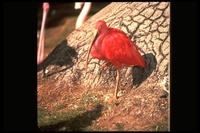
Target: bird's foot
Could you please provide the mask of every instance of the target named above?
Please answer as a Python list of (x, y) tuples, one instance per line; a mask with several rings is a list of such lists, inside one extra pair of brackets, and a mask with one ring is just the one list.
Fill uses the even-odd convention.
[(114, 97), (110, 97), (109, 99), (104, 102), (109, 103), (111, 103), (116, 101), (118, 100)]
[(109, 103), (121, 100), (123, 98), (121, 96), (117, 96), (117, 97), (112, 95), (111, 97), (111, 95), (107, 95), (106, 97), (105, 95), (105, 102)]
[(122, 100), (122, 97), (116, 97), (118, 98), (114, 97), (112, 97), (106, 101), (105, 102), (106, 104), (110, 104), (116, 106), (118, 106)]

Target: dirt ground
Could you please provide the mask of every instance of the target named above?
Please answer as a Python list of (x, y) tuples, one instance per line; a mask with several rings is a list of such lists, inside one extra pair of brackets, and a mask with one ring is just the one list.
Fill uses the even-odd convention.
[[(154, 88), (148, 88), (148, 84), (143, 85), (147, 92), (146, 94), (142, 94), (143, 90), (126, 90), (124, 97), (121, 97), (117, 100), (112, 99), (114, 93), (114, 89), (105, 89), (97, 90), (89, 88), (84, 88), (78, 87), (71, 89), (54, 89), (50, 90), (46, 88), (47, 84), (43, 84), (42, 86), (38, 86), (38, 126), (41, 131), (75, 131), (73, 130), (80, 131), (169, 131), (169, 116), (168, 118), (169, 111), (168, 94), (162, 90)], [(80, 11), (74, 11), (74, 3), (50, 3), (50, 10), (48, 14), (46, 27), (45, 34), (45, 57), (55, 48), (56, 44), (58, 44), (70, 34), (74, 29), (77, 16)], [(88, 18), (94, 14), (109, 3), (93, 3), (92, 8), (88, 17)], [(42, 14), (42, 5), (38, 5), (38, 33), (39, 33), (41, 24)], [(151, 101), (144, 101), (147, 99), (143, 97), (153, 97)], [(157, 96), (152, 96), (151, 93), (152, 91), (156, 91)], [(160, 107), (154, 107), (155, 104)], [(155, 97), (160, 97), (157, 99), (153, 98)], [(156, 82), (154, 81), (148, 81), (151, 82)], [(130, 96), (134, 95), (134, 97)]]

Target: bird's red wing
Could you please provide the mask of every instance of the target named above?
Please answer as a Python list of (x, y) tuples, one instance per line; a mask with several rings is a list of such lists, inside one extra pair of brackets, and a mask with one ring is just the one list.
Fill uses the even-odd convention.
[(128, 65), (140, 66), (145, 67), (146, 65), (141, 55), (138, 50), (137, 46), (129, 39), (125, 33), (117, 29), (111, 28), (110, 27), (110, 31), (107, 33), (102, 42), (102, 47), (104, 54), (108, 60), (112, 63), (118, 68), (121, 66), (130, 66)]

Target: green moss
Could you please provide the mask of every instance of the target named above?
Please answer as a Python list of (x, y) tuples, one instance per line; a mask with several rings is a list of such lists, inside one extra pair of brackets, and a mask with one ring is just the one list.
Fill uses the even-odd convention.
[(152, 130), (157, 131), (169, 131), (168, 118), (169, 117), (165, 117), (161, 122), (158, 122), (154, 124), (151, 126)]
[(122, 123), (117, 123), (115, 124), (118, 131), (123, 131), (124, 129), (124, 124)]

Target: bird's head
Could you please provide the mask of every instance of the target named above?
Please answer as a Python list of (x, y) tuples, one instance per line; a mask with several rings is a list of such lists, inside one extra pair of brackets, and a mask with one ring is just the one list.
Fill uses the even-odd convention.
[(98, 32), (99, 34), (103, 32), (101, 31), (105, 31), (107, 27), (106, 23), (104, 23), (106, 22), (102, 20), (98, 20), (95, 25), (95, 29), (99, 31)]
[(107, 27), (106, 23), (104, 23), (106, 22), (102, 20), (98, 20), (95, 24), (94, 31), (93, 32), (92, 43), (90, 44), (88, 52), (86, 58), (86, 64), (85, 68), (87, 71), (88, 60), (89, 56), (92, 46), (93, 45), (95, 40), (96, 40), (98, 34), (100, 34), (105, 31), (106, 31)]

